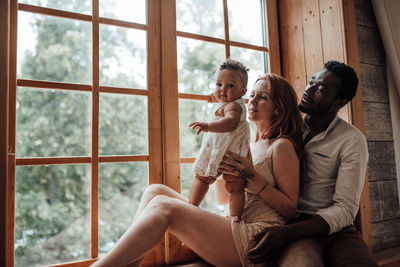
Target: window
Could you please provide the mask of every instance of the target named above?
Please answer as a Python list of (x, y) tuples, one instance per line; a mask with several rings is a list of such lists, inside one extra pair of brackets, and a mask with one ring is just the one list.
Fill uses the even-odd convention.
[[(163, 183), (187, 195), (192, 180), (191, 167), (201, 143), (201, 136), (197, 136), (186, 126), (192, 120), (207, 120), (210, 112), (206, 95), (214, 89), (214, 74), (220, 63), (228, 57), (241, 61), (251, 69), (248, 89), (252, 87), (257, 76), (270, 71), (279, 72), (276, 20), (276, 8), (273, 1), (253, 0), (245, 4), (237, 0), (138, 0), (132, 1), (102, 0), (45, 1), (33, 0), (12, 1), (11, 6), (10, 71), (11, 84), (10, 101), (10, 148), (16, 159), (9, 171), (10, 216), (15, 219), (9, 221), (8, 229), (15, 229), (7, 238), (14, 239), (7, 251), (13, 251), (15, 266), (38, 266), (80, 261), (86, 264), (110, 250), (130, 223), (145, 188), (151, 183)], [(166, 240), (166, 256), (162, 247), (149, 254), (145, 264), (154, 265), (180, 260), (181, 243), (168, 236)], [(215, 205), (215, 198), (210, 191), (202, 207), (221, 213), (222, 207)], [(15, 194), (10, 190), (15, 185)]]

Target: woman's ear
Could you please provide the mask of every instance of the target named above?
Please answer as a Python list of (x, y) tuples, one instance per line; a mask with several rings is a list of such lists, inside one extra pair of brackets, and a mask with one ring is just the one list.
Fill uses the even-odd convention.
[(274, 110), (274, 115), (277, 116), (279, 115), (279, 110), (277, 109)]

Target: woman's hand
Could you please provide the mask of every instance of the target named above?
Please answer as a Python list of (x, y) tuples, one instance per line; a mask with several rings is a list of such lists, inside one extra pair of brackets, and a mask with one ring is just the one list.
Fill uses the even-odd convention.
[(194, 130), (197, 130), (197, 134), (198, 136), (201, 131), (206, 132), (208, 132), (208, 123), (203, 122), (199, 122), (195, 121), (197, 122), (192, 122), (187, 126), (190, 127)]
[(243, 157), (239, 155), (232, 152), (228, 151), (223, 158), (219, 167), (218, 171), (223, 173), (226, 174), (237, 176), (239, 176), (246, 179), (252, 179), (255, 175), (255, 170), (253, 164), (251, 155), (250, 151), (250, 149), (247, 157)]

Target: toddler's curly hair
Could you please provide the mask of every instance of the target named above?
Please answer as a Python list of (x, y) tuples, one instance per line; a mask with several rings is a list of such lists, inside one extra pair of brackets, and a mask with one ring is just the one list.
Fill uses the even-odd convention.
[(247, 88), (248, 78), (248, 74), (249, 68), (248, 68), (243, 64), (241, 62), (230, 59), (228, 59), (220, 65), (219, 70), (219, 71), (224, 69), (235, 70), (238, 72), (241, 79), (245, 88)]

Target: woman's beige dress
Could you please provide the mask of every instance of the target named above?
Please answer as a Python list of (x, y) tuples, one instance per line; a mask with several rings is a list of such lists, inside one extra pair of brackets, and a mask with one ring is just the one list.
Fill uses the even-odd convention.
[[(242, 265), (246, 267), (259, 266), (266, 266), (262, 264), (253, 264), (247, 260), (247, 251), (256, 245), (249, 239), (263, 230), (264, 229), (273, 226), (282, 225), (286, 222), (283, 216), (281, 215), (267, 204), (259, 195), (255, 193), (253, 188), (247, 187), (245, 191), (245, 205), (241, 221), (237, 222), (232, 222), (232, 231), (236, 247), (242, 262)], [(253, 164), (258, 173), (262, 175), (271, 185), (276, 186), (276, 183), (273, 175), (272, 166), (272, 144), (265, 152), (259, 155), (253, 155)], [(252, 147), (253, 143), (249, 146)]]

